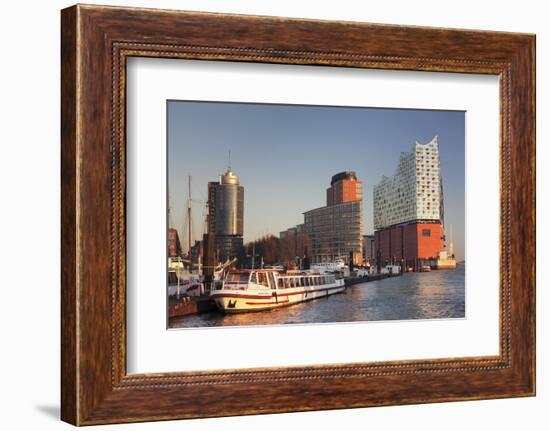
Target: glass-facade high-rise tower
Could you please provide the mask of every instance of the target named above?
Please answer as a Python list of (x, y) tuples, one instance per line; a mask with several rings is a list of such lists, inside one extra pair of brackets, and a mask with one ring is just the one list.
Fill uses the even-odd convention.
[(208, 226), (209, 232), (214, 233), (216, 238), (216, 247), (219, 261), (224, 261), (239, 255), (243, 247), (244, 205), (244, 188), (240, 185), (238, 176), (233, 173), (229, 166), (225, 174), (220, 176), (219, 182), (210, 182), (208, 186), (209, 188), (209, 217)]

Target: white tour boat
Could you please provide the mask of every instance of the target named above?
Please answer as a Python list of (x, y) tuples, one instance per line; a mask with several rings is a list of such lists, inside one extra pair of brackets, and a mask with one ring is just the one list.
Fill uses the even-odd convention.
[(327, 296), (344, 291), (345, 287), (343, 279), (338, 279), (334, 274), (323, 274), (301, 271), (255, 270), (232, 270), (228, 272), (220, 289), (212, 290), (211, 297), (221, 311), (228, 313), (259, 311), (291, 305), (297, 303)]

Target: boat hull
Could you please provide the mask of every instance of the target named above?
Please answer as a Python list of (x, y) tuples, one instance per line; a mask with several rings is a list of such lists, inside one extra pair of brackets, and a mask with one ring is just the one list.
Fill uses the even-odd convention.
[(317, 288), (305, 287), (277, 290), (264, 292), (223, 290), (212, 293), (211, 297), (214, 301), (219, 309), (225, 313), (239, 313), (263, 311), (292, 305), (315, 299), (327, 297), (334, 294), (343, 292), (346, 289), (342, 281), (338, 283)]

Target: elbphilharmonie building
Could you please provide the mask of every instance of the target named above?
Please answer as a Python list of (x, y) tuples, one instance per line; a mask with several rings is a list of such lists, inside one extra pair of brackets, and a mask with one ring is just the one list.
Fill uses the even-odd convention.
[(378, 184), (374, 186), (374, 197), (373, 202), (376, 258), (380, 264), (402, 262), (411, 267), (416, 268), (420, 265), (430, 264), (437, 260), (439, 252), (445, 249), (443, 198), (443, 189), (438, 139), (436, 135), (430, 142), (423, 144), (416, 142), (411, 151), (401, 153), (396, 171), (392, 177), (384, 176)]

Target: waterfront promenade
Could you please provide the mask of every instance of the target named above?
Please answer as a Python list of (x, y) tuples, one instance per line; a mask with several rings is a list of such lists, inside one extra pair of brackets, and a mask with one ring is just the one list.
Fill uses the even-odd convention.
[(333, 295), (325, 299), (319, 299), (283, 308), (254, 313), (225, 315), (217, 311), (195, 315), (178, 317), (170, 319), (170, 328), (211, 327), (220, 327), (250, 325), (269, 325), (373, 321), (448, 318), (465, 318), (465, 265), (459, 265), (455, 271), (439, 271), (406, 273), (398, 277), (394, 277), (353, 285), (342, 294)]

